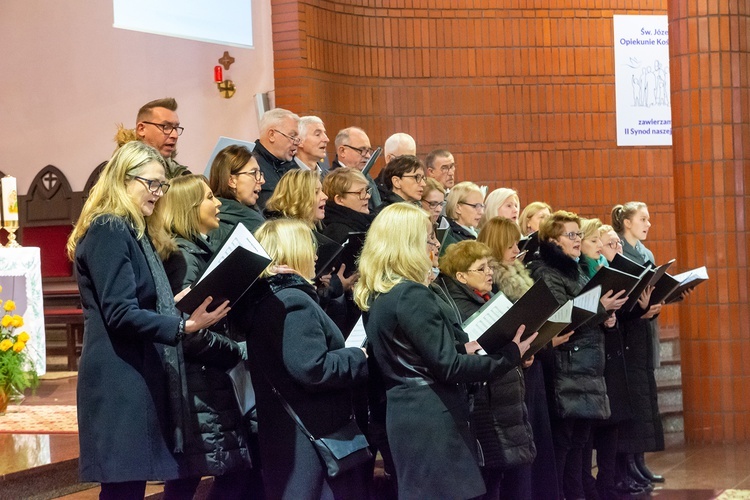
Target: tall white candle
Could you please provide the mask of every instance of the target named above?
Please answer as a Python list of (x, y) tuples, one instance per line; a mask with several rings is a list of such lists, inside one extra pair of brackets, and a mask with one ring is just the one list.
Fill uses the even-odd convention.
[(18, 211), (18, 199), (16, 178), (11, 176), (6, 176), (0, 179), (2, 196), (2, 205), (3, 225), (12, 225), (17, 222), (19, 218)]

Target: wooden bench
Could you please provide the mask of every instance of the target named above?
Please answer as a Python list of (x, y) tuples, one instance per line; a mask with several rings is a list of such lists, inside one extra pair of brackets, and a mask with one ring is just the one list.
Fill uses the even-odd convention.
[(82, 308), (49, 308), (45, 307), (44, 311), (45, 319), (45, 326), (52, 325), (57, 325), (64, 326), (66, 334), (66, 344), (64, 348), (56, 348), (47, 346), (47, 355), (63, 355), (67, 357), (67, 367), (69, 371), (77, 371), (77, 363), (81, 353), (84, 327), (84, 320)]

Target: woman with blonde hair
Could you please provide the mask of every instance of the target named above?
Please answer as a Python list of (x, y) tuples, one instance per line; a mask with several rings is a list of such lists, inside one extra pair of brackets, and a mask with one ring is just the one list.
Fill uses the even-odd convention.
[(547, 203), (539, 201), (535, 201), (528, 204), (521, 213), (521, 214), (518, 220), (518, 225), (525, 236), (537, 231), (542, 221), (551, 214), (552, 208)]
[(221, 242), (234, 228), (237, 224), (242, 223), (251, 233), (266, 220), (256, 206), (265, 178), (256, 158), (245, 146), (237, 145), (230, 145), (220, 151), (214, 159), (211, 166), (209, 184), (214, 194), (221, 203), (221, 209), (219, 215), (220, 226), (210, 234), (216, 244)]
[(488, 220), (495, 217), (503, 217), (517, 223), (518, 221), (520, 202), (517, 192), (509, 188), (498, 188), (491, 192), (487, 197), (485, 201), (485, 210), (479, 224), (480, 230)]
[(581, 256), (579, 262), (583, 270), (589, 278), (592, 278), (600, 268), (608, 266), (607, 260), (602, 253), (603, 246), (599, 229), (602, 227), (602, 222), (597, 218), (585, 219), (581, 218), (581, 228), (583, 235), (581, 245)]
[(477, 227), (485, 210), (485, 206), (483, 202), (483, 192), (477, 185), (471, 182), (465, 181), (455, 185), (448, 195), (446, 200), (445, 213), (450, 226), (450, 231), (446, 236), (441, 250), (441, 254), (445, 252), (450, 245), (460, 241), (477, 239)]
[[(261, 293), (248, 294), (230, 317), (230, 329), (248, 339), (248, 362), (256, 394), (259, 439), (265, 487), (269, 498), (319, 499), (323, 495), (335, 498), (367, 498), (366, 465), (333, 478), (327, 478), (325, 468), (313, 445), (283, 407), (282, 397), (314, 437), (328, 435), (346, 425), (352, 417), (352, 389), (367, 379), (367, 363), (364, 349), (345, 347), (343, 334), (318, 305), (316, 292), (311, 283), (315, 273), (315, 245), (312, 230), (305, 222), (293, 219), (276, 219), (265, 223), (256, 232), (257, 239), (272, 258), (272, 265), (262, 274)], [(274, 274), (274, 266), (285, 265), (292, 269), (292, 273)]]
[(322, 188), (319, 174), (315, 171), (298, 169), (288, 171), (282, 176), (267, 203), (264, 213), (269, 218), (286, 217), (301, 220), (312, 228), (320, 225), (325, 216), (326, 201), (328, 198)]
[(365, 176), (357, 169), (346, 167), (340, 167), (329, 173), (323, 181), (323, 191), (327, 197), (323, 234), (340, 244), (345, 243), (350, 232), (366, 232), (370, 225), (373, 218), (369, 210), (369, 204), (372, 189), (369, 185)]
[(439, 219), (445, 206), (445, 188), (438, 181), (431, 177), (426, 178), (426, 184), (421, 199), (421, 207), (430, 214), (430, 219), (432, 224), (435, 225)]
[[(250, 479), (254, 474), (249, 470), (251, 462), (247, 433), (234, 394), (232, 382), (226, 372), (243, 360), (242, 348), (228, 337), (224, 326), (217, 326), (185, 339), (182, 346), (185, 363), (185, 385), (182, 392), (186, 407), (185, 466), (179, 479), (166, 481), (164, 494), (167, 499), (192, 498), (203, 476), (214, 476), (209, 498), (243, 498), (250, 490)], [(207, 266), (213, 254), (208, 242), (208, 234), (219, 226), (218, 212), (221, 205), (202, 175), (186, 175), (172, 179), (170, 190), (157, 207), (149, 225), (161, 227), (172, 243), (171, 247), (164, 246), (161, 253), (173, 293), (177, 293), (195, 283)]]
[(138, 141), (126, 144), (116, 151), (92, 189), (68, 241), (68, 256), (74, 260), (86, 323), (77, 387), (81, 480), (102, 483), (100, 498), (143, 498), (147, 480), (167, 480), (178, 478), (184, 451), (184, 408), (180, 396), (179, 377), (169, 376), (184, 369), (177, 348), (183, 339), (221, 320), (227, 314), (227, 302), (207, 313), (210, 297), (187, 318), (181, 317), (174, 306), (175, 300), (161, 262), (146, 231), (147, 220), (152, 214), (157, 203), (170, 186), (166, 181), (164, 162), (160, 152)]
[(478, 356), (457, 353), (452, 323), (438, 305), (438, 297), (425, 286), (431, 267), (426, 244), (431, 225), (427, 214), (420, 208), (404, 203), (397, 203), (385, 208), (376, 218), (368, 234), (360, 259), (360, 280), (355, 287), (355, 301), (365, 313), (365, 327), (369, 344), (386, 387), (386, 429), (396, 471), (399, 499), (431, 498), (473, 498), (486, 492), (476, 459), (475, 443), (466, 424), (469, 414), (467, 395), (464, 383), (483, 381), (502, 375), (518, 364), (531, 339), (521, 342), (522, 327), (512, 342), (496, 355)]

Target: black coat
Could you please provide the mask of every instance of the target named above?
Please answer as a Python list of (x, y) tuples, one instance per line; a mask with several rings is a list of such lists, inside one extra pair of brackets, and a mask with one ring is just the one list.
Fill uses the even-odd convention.
[(445, 236), (441, 246), (440, 253), (441, 257), (444, 254), (446, 250), (451, 244), (467, 240), (476, 240), (476, 237), (455, 221), (446, 217), (449, 224), (450, 228)]
[(633, 416), (628, 378), (625, 361), (625, 351), (623, 342), (620, 321), (613, 328), (601, 327), (604, 332), (606, 361), (604, 374), (611, 411), (610, 422), (616, 423), (628, 420)]
[[(485, 466), (492, 468), (507, 468), (532, 462), (536, 454), (532, 431), (528, 418), (528, 412), (524, 401), (525, 385), (523, 374), (519, 365), (512, 370), (500, 377), (484, 383), (474, 395), (474, 405), (471, 415), (475, 433), (481, 448)], [(443, 276), (441, 283), (445, 286), (461, 313), (461, 318), (464, 322), (485, 303), (484, 299), (461, 283), (450, 277)]]
[(220, 222), (219, 227), (211, 233), (211, 243), (214, 248), (221, 243), (232, 231), (237, 224), (242, 223), (252, 234), (261, 225), (265, 222), (264, 216), (257, 210), (243, 204), (237, 200), (217, 197), (222, 203), (218, 217)]
[(115, 216), (103, 216), (96, 219), (77, 245), (75, 263), (84, 314), (84, 339), (78, 375), (77, 399), (80, 451), (79, 466), (81, 481), (114, 482), (172, 479), (178, 477), (178, 463), (171, 451), (172, 424), (169, 414), (167, 375), (160, 356), (158, 344), (176, 345), (180, 318), (156, 313), (156, 289), (149, 266), (131, 225), (123, 219)]
[(340, 244), (344, 243), (347, 239), (350, 232), (366, 232), (369, 228), (374, 218), (372, 215), (362, 213), (328, 200), (326, 204), (324, 224), (324, 229), (320, 232), (324, 235)]
[(405, 280), (387, 292), (376, 296), (364, 319), (367, 337), (387, 388), (387, 405), (386, 428), (396, 470), (400, 499), (445, 498), (471, 498), (484, 493), (485, 489), (477, 462), (475, 445), (470, 431), (468, 402), (464, 383), (482, 381), (505, 374), (520, 362), (520, 354), (514, 343), (508, 346), (497, 360), (490, 356), (461, 355), (457, 352), (451, 319), (445, 316), (438, 304), (438, 299), (426, 286)]
[[(599, 303), (599, 311), (593, 318), (577, 329), (567, 342), (554, 348), (554, 363), (552, 369), (553, 391), (551, 399), (553, 405), (551, 409), (558, 418), (579, 418), (606, 419), (611, 415), (604, 376), (605, 359), (603, 331), (598, 327), (608, 316)], [(536, 280), (543, 279), (560, 305), (577, 296), (588, 279), (582, 272), (576, 261), (564, 254), (556, 244), (542, 241), (540, 245), (540, 259), (530, 263), (532, 277)]]
[(313, 446), (291, 419), (272, 390), (271, 383), (295, 411), (313, 436), (326, 435), (344, 426), (352, 415), (351, 395), (354, 388), (365, 382), (367, 375), (366, 356), (360, 348), (346, 348), (341, 332), (319, 306), (314, 288), (296, 274), (282, 274), (263, 279), (269, 290), (265, 293), (246, 296), (233, 310), (231, 325), (246, 332), (248, 340), (248, 361), (256, 392), (258, 432), (265, 485), (269, 498), (319, 498), (325, 477), (325, 472)]
[(257, 154), (256, 158), (258, 162), (259, 166), (265, 177), (265, 183), (263, 184), (256, 204), (259, 209), (264, 209), (267, 202), (273, 193), (281, 177), (287, 172), (294, 169), (298, 169), (299, 167), (294, 160), (288, 161), (277, 158), (261, 144), (259, 138), (255, 143), (255, 147), (253, 152)]
[[(657, 389), (654, 372), (655, 367), (654, 362), (658, 340), (656, 329), (656, 319), (643, 319), (639, 317), (646, 312), (636, 307), (633, 314), (622, 314), (621, 319), (621, 329), (623, 337), (625, 360), (633, 413), (633, 418), (621, 426), (618, 441), (618, 450), (628, 453), (660, 451), (665, 447), (663, 428), (658, 406)], [(653, 254), (640, 243), (635, 249), (622, 238), (625, 255), (640, 264), (653, 263)]]
[[(209, 330), (202, 330), (185, 338), (183, 345), (186, 381), (184, 398), (190, 413), (186, 422), (184, 450), (185, 466), (180, 475), (187, 477), (199, 477), (203, 475), (221, 475), (230, 471), (249, 467), (250, 461), (247, 432), (235, 397), (232, 382), (226, 372), (242, 360), (243, 356), (241, 347), (218, 329), (223, 322)], [(212, 255), (207, 243), (203, 240), (192, 241), (177, 237), (176, 241), (179, 251), (172, 255), (165, 263), (173, 293), (177, 293), (196, 281), (205, 268)]]

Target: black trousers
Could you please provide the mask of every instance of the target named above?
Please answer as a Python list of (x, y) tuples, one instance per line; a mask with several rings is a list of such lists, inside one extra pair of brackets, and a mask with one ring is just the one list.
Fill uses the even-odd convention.
[(564, 492), (565, 499), (579, 499), (585, 497), (582, 480), (582, 454), (590, 435), (591, 423), (589, 419), (566, 418), (552, 420), (552, 430), (558, 479), (559, 492)]

